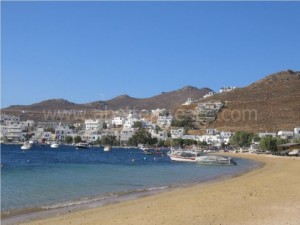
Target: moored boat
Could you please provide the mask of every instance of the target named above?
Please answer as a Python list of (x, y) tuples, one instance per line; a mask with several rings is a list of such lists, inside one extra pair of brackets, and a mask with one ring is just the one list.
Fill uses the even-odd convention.
[(31, 149), (31, 146), (29, 142), (27, 141), (25, 141), (23, 145), (21, 147), (22, 150), (27, 150)]
[(88, 143), (81, 142), (81, 143), (76, 144), (76, 149), (89, 149), (89, 147), (90, 147)]
[(196, 162), (201, 165), (236, 165), (236, 163), (233, 159), (229, 157), (225, 157), (212, 155), (207, 155), (205, 156), (200, 156), (196, 157)]
[(55, 142), (51, 144), (50, 147), (53, 148), (58, 148), (59, 146), (59, 144)]
[(105, 145), (104, 148), (105, 153), (106, 152), (111, 151), (111, 146), (109, 145)]
[(176, 151), (171, 150), (171, 153), (170, 151), (169, 156), (172, 161), (185, 162), (195, 162), (196, 158), (196, 157), (200, 155), (201, 154), (193, 151), (176, 150)]

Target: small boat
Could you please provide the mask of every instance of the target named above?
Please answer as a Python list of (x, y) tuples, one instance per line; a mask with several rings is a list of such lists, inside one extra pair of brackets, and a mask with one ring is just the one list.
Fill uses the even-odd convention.
[(89, 149), (89, 147), (90, 147), (88, 143), (81, 142), (81, 143), (76, 144), (76, 149)]
[(236, 165), (236, 163), (233, 159), (229, 157), (224, 157), (211, 155), (209, 156), (200, 156), (196, 157), (196, 162), (201, 165)]
[(58, 148), (59, 146), (59, 144), (54, 142), (55, 143), (53, 143), (49, 146), (52, 148)]
[(31, 146), (29, 142), (27, 141), (25, 141), (23, 145), (21, 147), (22, 150), (27, 150), (31, 149)]
[(171, 153), (170, 151), (169, 156), (172, 161), (185, 162), (195, 162), (197, 156), (198, 156), (202, 153), (198, 153), (193, 151), (186, 151), (180, 150), (172, 151), (171, 149)]
[(106, 152), (111, 151), (111, 146), (109, 145), (105, 145), (104, 148), (105, 153)]
[(147, 148), (143, 150), (146, 155), (163, 155), (163, 151), (162, 153), (161, 149), (157, 148)]

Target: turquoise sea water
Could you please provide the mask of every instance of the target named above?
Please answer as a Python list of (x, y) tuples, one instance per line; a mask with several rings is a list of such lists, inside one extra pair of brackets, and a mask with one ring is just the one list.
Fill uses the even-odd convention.
[(102, 148), (93, 148), (85, 150), (77, 150), (72, 146), (61, 146), (57, 149), (51, 149), (50, 147), (36, 146), (32, 149), (25, 152), (21, 150), (19, 145), (1, 145), (1, 163), (4, 165), (1, 170), (1, 186), (2, 190), (1, 195), (2, 212), (17, 210), (28, 208), (53, 208), (84, 203), (105, 198), (115, 197), (122, 194), (138, 192), (166, 188), (171, 186), (205, 181), (224, 176), (233, 175), (258, 166), (256, 162), (243, 159), (236, 159), (238, 166), (200, 166), (194, 163), (182, 163), (172, 162), (166, 155), (160, 156), (146, 156), (142, 150), (114, 148), (111, 152), (104, 152)]

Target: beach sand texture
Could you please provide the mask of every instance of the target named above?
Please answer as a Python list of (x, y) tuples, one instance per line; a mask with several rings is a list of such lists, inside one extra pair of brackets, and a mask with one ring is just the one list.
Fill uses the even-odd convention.
[(276, 225), (300, 225), (300, 158), (282, 158), (269, 156), (249, 154), (232, 154), (236, 157), (244, 157), (250, 159), (254, 159), (265, 163), (264, 167), (234, 178), (220, 181), (197, 185), (190, 187), (180, 188), (155, 195), (113, 204), (98, 208), (84, 210), (73, 212), (68, 214), (41, 220), (31, 222), (25, 224), (38, 225), (63, 225), (67, 224), (78, 225), (93, 225), (102, 224), (123, 225), (128, 224), (135, 225), (158, 225), (162, 224), (181, 225), (210, 225), (230, 225), (241, 224), (246, 225), (250, 224), (257, 225), (269, 224)]

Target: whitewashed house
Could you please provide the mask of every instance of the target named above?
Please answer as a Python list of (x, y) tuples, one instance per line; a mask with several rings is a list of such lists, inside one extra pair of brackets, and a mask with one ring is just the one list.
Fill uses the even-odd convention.
[(203, 98), (207, 98), (214, 95), (216, 93), (212, 92), (209, 92), (203, 96)]
[(11, 124), (7, 125), (3, 125), (2, 129), (6, 131), (5, 137), (10, 141), (16, 142), (21, 141), (23, 136), (22, 133), (22, 129), (20, 124)]
[(230, 87), (221, 87), (220, 92), (220, 93), (229, 92), (237, 88), (238, 87), (232, 86), (228, 86)]
[(264, 138), (262, 137), (270, 136), (275, 138), (277, 135), (276, 133), (270, 132), (262, 132), (258, 133), (259, 138)]
[(294, 132), (292, 131), (278, 131), (278, 136), (283, 139), (292, 139), (294, 135)]
[(226, 132), (222, 131), (221, 133), (220, 131), (220, 140), (221, 144), (222, 142), (226, 143), (226, 144), (230, 142), (230, 139), (232, 135), (232, 132)]
[(66, 136), (71, 136), (69, 135), (73, 133), (73, 130), (68, 127), (70, 126), (66, 125), (62, 125), (60, 124), (56, 127), (55, 132), (55, 139), (58, 140), (64, 140)]
[(50, 141), (55, 139), (55, 134), (53, 134), (50, 132), (43, 132), (41, 136), (41, 139), (44, 141)]
[(28, 130), (29, 128), (33, 128), (35, 123), (33, 120), (27, 120), (25, 121), (21, 121), (20, 123), (22, 130)]
[(300, 137), (300, 127), (296, 128), (294, 128), (294, 135), (297, 139), (298, 138)]
[(19, 124), (20, 122), (20, 117), (15, 116), (11, 115), (2, 114), (0, 118), (1, 118), (1, 124), (8, 125), (15, 124)]
[(219, 145), (223, 142), (223, 138), (218, 134), (207, 134), (199, 136), (199, 141), (208, 143), (209, 144)]
[(129, 128), (131, 129), (123, 129), (120, 133), (120, 140), (121, 144), (122, 142), (126, 142), (134, 135), (135, 131), (135, 129), (133, 128)]
[(164, 130), (158, 131), (157, 131), (154, 129), (150, 129), (149, 132), (150, 133), (152, 138), (157, 138), (159, 140), (166, 140), (168, 138), (167, 133), (168, 132)]
[(103, 126), (103, 121), (99, 120), (100, 119), (95, 120), (91, 119), (86, 119), (85, 122), (85, 130), (88, 131), (96, 131), (100, 130)]
[(174, 139), (182, 138), (182, 137), (184, 134), (184, 128), (180, 128), (176, 129), (171, 129), (171, 138)]
[(182, 105), (186, 106), (191, 105), (194, 101), (193, 102), (192, 98), (188, 98), (186, 101), (186, 103), (185, 101)]
[(157, 123), (158, 126), (161, 127), (170, 127), (173, 119), (173, 116), (171, 115), (165, 115), (163, 116), (158, 116)]
[(124, 123), (125, 120), (124, 117), (114, 117), (111, 123), (117, 127), (122, 127)]

